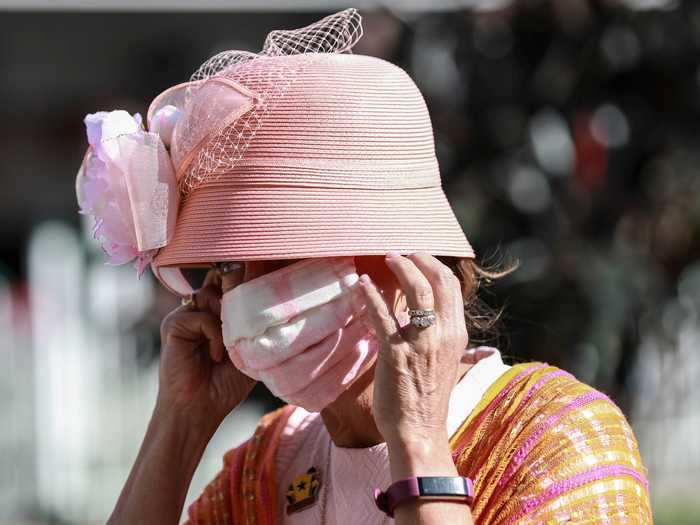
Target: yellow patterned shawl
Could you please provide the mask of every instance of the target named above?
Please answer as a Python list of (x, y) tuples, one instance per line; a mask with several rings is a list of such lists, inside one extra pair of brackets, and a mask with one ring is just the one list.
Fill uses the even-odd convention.
[[(529, 363), (512, 367), (493, 384), (473, 411), (450, 439), (454, 460), (460, 474), (472, 478), (475, 483), (475, 500), (472, 511), (475, 522), (480, 525), (542, 524), (652, 524), (645, 469), (641, 461), (636, 440), (623, 414), (607, 396), (578, 381), (568, 373), (545, 364)], [(277, 523), (278, 491), (275, 481), (275, 454), (280, 435), (293, 408), (285, 407), (262, 418), (253, 437), (224, 456), (224, 468), (189, 509), (189, 525), (244, 525), (251, 523), (272, 525)]]

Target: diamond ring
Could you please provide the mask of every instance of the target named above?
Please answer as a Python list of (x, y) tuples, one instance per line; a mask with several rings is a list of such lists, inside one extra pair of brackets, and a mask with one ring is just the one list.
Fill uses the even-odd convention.
[(410, 318), (410, 323), (414, 326), (418, 328), (425, 328), (434, 325), (436, 321), (436, 316), (433, 310), (427, 309), (409, 309), (408, 314)]

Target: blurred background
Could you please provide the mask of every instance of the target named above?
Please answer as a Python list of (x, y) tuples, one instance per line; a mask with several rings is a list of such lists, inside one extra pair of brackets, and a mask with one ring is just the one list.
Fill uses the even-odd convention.
[[(513, 361), (538, 359), (563, 367), (613, 397), (634, 426), (649, 474), (656, 524), (700, 524), (700, 385), (700, 2), (673, 0), (510, 0), (354, 2), (316, 1), (0, 0), (0, 235), (0, 525), (81, 524), (103, 523), (113, 506), (143, 437), (156, 394), (160, 319), (179, 303), (147, 274), (137, 281), (133, 267), (109, 267), (91, 235), (92, 224), (78, 217), (73, 181), (87, 143), (82, 118), (88, 112), (118, 108), (144, 113), (151, 99), (163, 89), (185, 80), (208, 56), (225, 49), (259, 50), (269, 29), (302, 27), (334, 11), (353, 6), (363, 13), (365, 34), (354, 52), (382, 57), (407, 69), (423, 92), (431, 112), (446, 193), (483, 263), (520, 259), (520, 269), (485, 292), (487, 303), (506, 307), (500, 337), (489, 341)], [(277, 403), (262, 387), (226, 421), (213, 440), (197, 472), (187, 500), (191, 501), (220, 467), (222, 453), (247, 437), (259, 416)]]

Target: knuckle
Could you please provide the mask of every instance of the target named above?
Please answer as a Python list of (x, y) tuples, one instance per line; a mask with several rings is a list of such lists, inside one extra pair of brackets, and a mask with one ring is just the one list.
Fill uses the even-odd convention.
[(160, 329), (162, 334), (169, 332), (171, 328), (173, 323), (173, 319), (176, 315), (175, 312), (171, 312), (165, 316), (161, 322)]
[(162, 339), (162, 343), (164, 347), (168, 347), (173, 346), (174, 340), (175, 342), (175, 337), (173, 333), (171, 332), (166, 332), (163, 338)]
[(438, 273), (438, 279), (441, 284), (445, 285), (449, 285), (453, 284), (455, 279), (457, 279), (453, 272), (447, 267), (442, 267)]
[(420, 301), (431, 301), (433, 298), (433, 293), (431, 288), (424, 285), (419, 285), (421, 286), (416, 287), (415, 292), (416, 299)]
[(201, 302), (206, 304), (209, 298), (217, 296), (220, 289), (212, 284), (210, 284), (198, 290), (195, 294), (195, 300), (199, 300)]
[(169, 322), (165, 322), (161, 324), (161, 341), (163, 345), (167, 346), (171, 343), (174, 336), (175, 331), (173, 327), (173, 322), (171, 321)]

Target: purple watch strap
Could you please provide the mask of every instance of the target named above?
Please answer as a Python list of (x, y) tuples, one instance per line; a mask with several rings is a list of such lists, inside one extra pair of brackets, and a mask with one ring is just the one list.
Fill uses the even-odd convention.
[(397, 506), (405, 501), (421, 497), (427, 497), (441, 499), (451, 499), (455, 498), (462, 501), (468, 505), (472, 505), (474, 494), (472, 479), (465, 477), (443, 477), (437, 476), (415, 477), (400, 480), (392, 484), (385, 492), (375, 489), (374, 498), (378, 508), (393, 518), (394, 510)]

